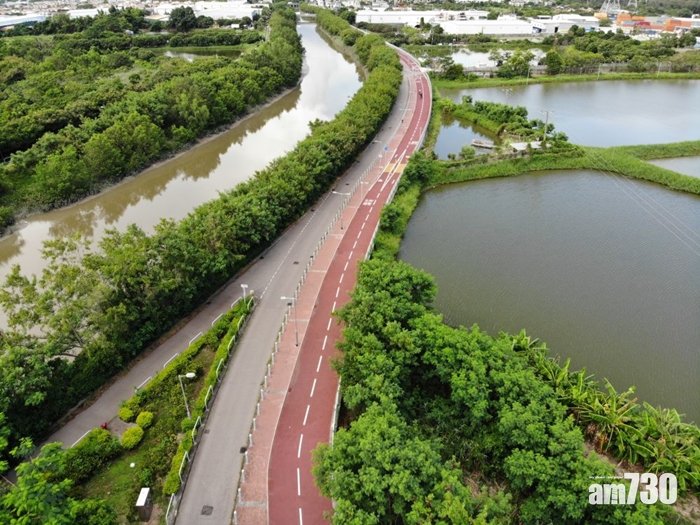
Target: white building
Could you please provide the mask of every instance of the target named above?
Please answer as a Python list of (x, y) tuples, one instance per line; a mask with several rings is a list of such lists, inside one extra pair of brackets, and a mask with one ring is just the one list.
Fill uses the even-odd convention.
[(448, 21), (439, 23), (446, 33), (451, 34), (465, 34), (472, 35), (476, 34), (499, 35), (532, 35), (532, 25), (530, 22), (513, 18), (506, 18), (495, 20), (488, 20), (484, 19), (480, 20)]
[(398, 10), (387, 11), (359, 10), (356, 14), (356, 23), (364, 22), (368, 23), (406, 25), (417, 26), (422, 23), (438, 24), (442, 25), (442, 22), (454, 20), (473, 20), (486, 19), (488, 12), (484, 11), (469, 10), (461, 11), (420, 11)]
[(187, 3), (160, 3), (151, 10), (158, 15), (169, 15), (174, 8), (181, 7), (192, 7), (196, 16), (207, 16), (214, 19), (225, 18), (235, 18), (239, 19), (247, 16), (252, 18), (255, 13), (260, 14), (263, 6), (255, 4), (249, 4), (243, 1), (230, 1), (226, 2), (206, 1), (201, 2)]
[(541, 16), (532, 20), (533, 33), (544, 34), (566, 33), (569, 29), (575, 25), (583, 28), (587, 31), (599, 30), (599, 19), (593, 16), (583, 16), (576, 14), (559, 14), (552, 17)]

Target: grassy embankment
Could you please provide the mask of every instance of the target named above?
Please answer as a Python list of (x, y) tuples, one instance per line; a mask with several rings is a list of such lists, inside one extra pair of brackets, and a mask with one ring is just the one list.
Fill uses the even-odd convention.
[[(143, 440), (133, 450), (125, 451), (74, 489), (81, 498), (98, 498), (106, 500), (124, 522), (135, 519), (134, 504), (141, 487), (148, 486), (154, 490), (154, 501), (163, 508), (167, 505), (168, 496), (164, 484), (173, 460), (185, 440), (191, 440), (191, 431), (195, 418), (204, 412), (203, 400), (209, 387), (216, 384), (218, 377), (225, 369), (225, 364), (235, 350), (234, 344), (244, 320), (251, 310), (252, 303), (240, 302), (227, 313), (206, 333), (175, 359), (149, 383), (124, 404), (134, 418), (138, 412), (148, 411), (154, 414), (153, 425), (145, 431)], [(189, 372), (194, 372), (197, 378), (183, 382), (191, 408), (192, 418), (187, 418), (184, 403), (177, 376)], [(224, 364), (217, 370), (222, 359)]]
[(565, 74), (553, 76), (535, 76), (528, 79), (519, 77), (510, 79), (504, 78), (478, 78), (471, 80), (466, 79), (452, 80), (433, 78), (432, 81), (434, 88), (439, 89), (446, 88), (450, 89), (471, 88), (478, 88), (534, 84), (595, 81), (614, 80), (651, 80), (688, 79), (700, 79), (700, 72), (682, 73), (660, 73), (652, 72), (646, 73), (618, 72), (620, 73), (582, 74)]
[(487, 178), (515, 176), (534, 171), (551, 170), (566, 170), (589, 169), (614, 173), (627, 177), (653, 182), (674, 190), (700, 195), (700, 179), (692, 177), (650, 164), (617, 148), (601, 148), (585, 147), (575, 151), (558, 154), (545, 153), (517, 159), (513, 159), (478, 165), (471, 165), (460, 161), (444, 163), (444, 169), (430, 181), (428, 188), (439, 185)]

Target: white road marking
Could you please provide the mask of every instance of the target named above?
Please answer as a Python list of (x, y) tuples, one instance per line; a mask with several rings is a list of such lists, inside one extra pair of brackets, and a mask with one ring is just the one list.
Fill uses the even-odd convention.
[(144, 380), (137, 388), (140, 388), (148, 382), (152, 377), (153, 376), (150, 376)]
[(202, 335), (202, 333), (201, 331), (196, 335), (189, 341), (188, 346), (192, 344), (196, 339)]
[(322, 350), (326, 350), (325, 349), (327, 342), (328, 336), (326, 335), (325, 334), (322, 346)]
[(92, 429), (86, 431), (82, 436), (75, 441), (71, 447), (71, 448), (77, 445)]
[(222, 311), (211, 323), (211, 326), (215, 326), (213, 325), (222, 317), (223, 313)]
[(336, 301), (334, 301), (331, 311), (331, 312), (335, 312), (336, 308)]
[(317, 380), (315, 377), (314, 379), (311, 390), (310, 394), (310, 398), (312, 398), (315, 390), (316, 382), (317, 384)]
[(302, 446), (303, 440), (303, 434), (300, 434), (300, 437), (298, 447), (298, 451), (297, 458), (300, 458)]
[(355, 249), (357, 245), (358, 240), (355, 240), (355, 241), (353, 245), (353, 249)]
[(300, 496), (301, 496), (300, 474), (300, 470), (298, 466), (297, 469), (297, 495)]
[(298, 508), (299, 516), (299, 525), (303, 525), (302, 511), (301, 507)]
[(327, 331), (329, 331), (331, 326), (332, 319), (329, 318), (328, 324), (327, 327)]
[(316, 372), (318, 373), (320, 369), (320, 367), (322, 363), (323, 355), (319, 356), (319, 360), (317, 366)]
[(353, 254), (354, 250), (351, 250), (350, 254), (349, 252), (349, 259), (351, 259)]
[(348, 260), (345, 264), (343, 272), (344, 270), (344, 272), (347, 271), (348, 265), (349, 265), (349, 261)]
[(309, 415), (310, 405), (307, 405), (304, 418), (303, 421), (303, 425), (301, 426), (305, 426), (307, 421), (308, 415)]
[(164, 363), (163, 368), (165, 368), (173, 359), (179, 355), (179, 352), (178, 352), (172, 356)]
[(340, 289), (339, 285), (336, 291), (335, 297), (338, 298), (340, 290)]
[(339, 280), (339, 284), (341, 284), (344, 278), (344, 273), (342, 273), (340, 278)]

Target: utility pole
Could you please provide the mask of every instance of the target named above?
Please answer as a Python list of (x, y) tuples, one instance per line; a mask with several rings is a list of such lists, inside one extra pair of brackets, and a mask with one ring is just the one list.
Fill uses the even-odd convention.
[(541, 112), (545, 114), (545, 123), (543, 133), (542, 141), (542, 145), (544, 145), (546, 138), (550, 110), (544, 110)]

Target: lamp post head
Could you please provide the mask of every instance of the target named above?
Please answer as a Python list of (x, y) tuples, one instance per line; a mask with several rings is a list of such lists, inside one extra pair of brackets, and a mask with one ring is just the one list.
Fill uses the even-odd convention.
[(196, 376), (197, 375), (193, 372), (187, 372), (187, 373), (183, 375), (188, 379), (194, 379)]

